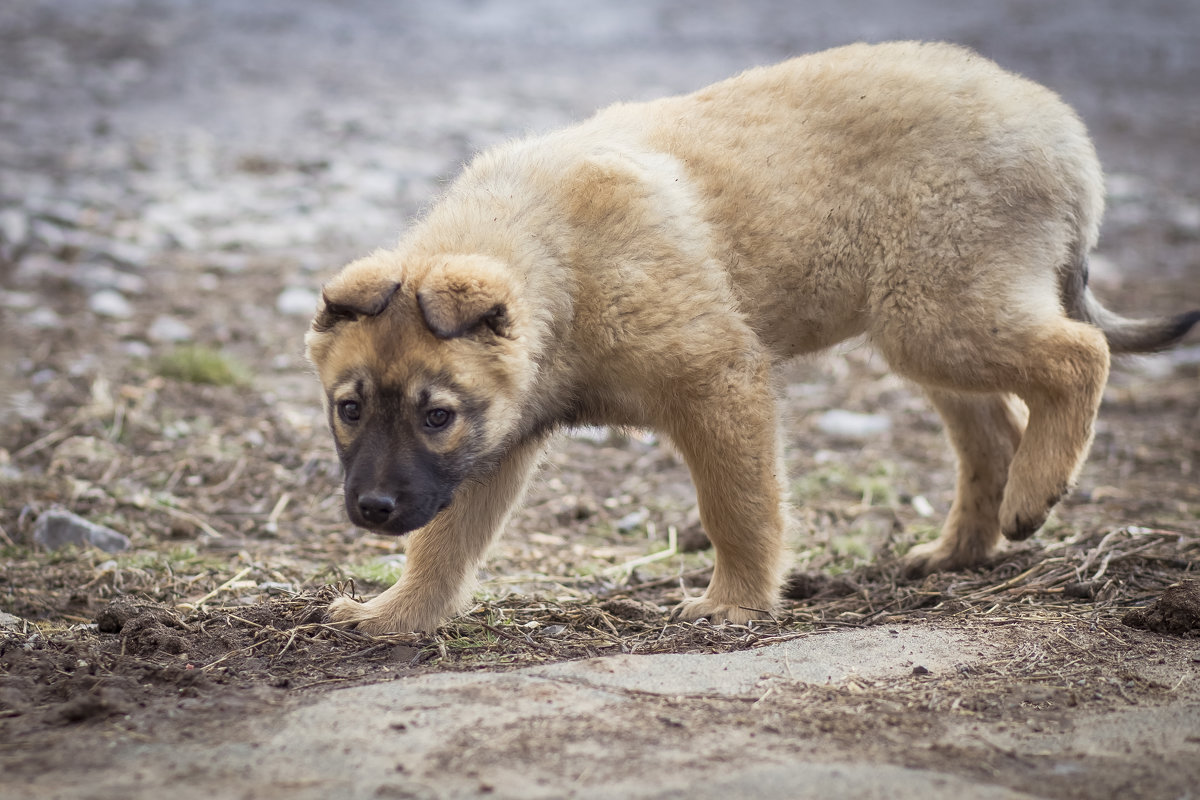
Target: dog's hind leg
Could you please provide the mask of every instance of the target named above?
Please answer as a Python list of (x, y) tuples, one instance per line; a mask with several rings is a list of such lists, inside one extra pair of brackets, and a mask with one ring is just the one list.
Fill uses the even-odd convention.
[[(999, 509), (1000, 532), (1013, 541), (1028, 538), (1044, 523), (1051, 509), (1068, 491), (1088, 451), (1109, 365), (1109, 350), (1103, 333), (1097, 327), (1057, 315), (1039, 320), (1008, 320), (1009, 327), (985, 324), (942, 331), (935, 325), (894, 326), (874, 337), (895, 369), (928, 387), (957, 392), (1012, 392), (1023, 400), (1029, 411), (1028, 424), (1012, 457)], [(987, 309), (968, 309), (961, 314), (987, 314)]]
[(1041, 332), (1035, 340), (1029, 342), (1028, 363), (1016, 390), (1029, 408), (1029, 424), (1014, 457), (1000, 510), (1001, 532), (1011, 540), (1025, 540), (1041, 527), (1053, 507), (1069, 490), (1091, 445), (1094, 423), (1109, 370), (1109, 350), (1103, 332), (1089, 324), (1063, 320), (1058, 326)]
[(450, 506), (425, 527), (409, 535), (405, 570), (397, 583), (373, 599), (361, 604), (349, 598), (339, 598), (329, 606), (329, 615), (334, 622), (355, 624), (358, 629), (371, 634), (433, 630), (448, 616), (458, 610), (470, 588), (473, 573), (524, 491), (529, 479), (544, 451), (545, 437), (539, 437), (513, 447), (495, 471), (482, 480), (466, 482), (459, 487)]
[(956, 495), (939, 539), (913, 548), (905, 557), (906, 572), (915, 577), (937, 571), (974, 566), (985, 561), (1000, 541), (1000, 511), (1011, 464), (1022, 438), (1027, 416), (1026, 410), (1014, 396), (1002, 393), (958, 393), (930, 388), (928, 395), (944, 421), (947, 435), (955, 450), (958, 461)]

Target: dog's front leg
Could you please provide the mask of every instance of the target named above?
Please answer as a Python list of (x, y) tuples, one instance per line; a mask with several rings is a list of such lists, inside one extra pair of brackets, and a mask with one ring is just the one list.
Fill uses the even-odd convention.
[(520, 498), (543, 452), (544, 438), (537, 438), (514, 447), (493, 473), (478, 479), (469, 479), (460, 486), (451, 505), (426, 526), (409, 536), (406, 569), (397, 583), (378, 596), (362, 604), (349, 598), (339, 598), (329, 606), (329, 615), (334, 622), (355, 624), (358, 630), (371, 634), (433, 630), (447, 617), (459, 609), (469, 591), (474, 571)]
[(676, 619), (742, 623), (768, 616), (777, 605), (784, 562), (785, 509), (782, 498), (783, 471), (774, 397), (770, 387), (766, 359), (749, 358), (741, 366), (704, 383), (697, 391), (679, 392), (668, 429), (687, 462), (697, 493), (702, 523), (715, 548), (714, 574), (703, 596), (685, 601), (673, 612)]

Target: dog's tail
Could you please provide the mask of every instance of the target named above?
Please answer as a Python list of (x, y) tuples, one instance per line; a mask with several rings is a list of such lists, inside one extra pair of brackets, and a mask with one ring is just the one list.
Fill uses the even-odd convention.
[(1125, 318), (1107, 309), (1096, 299), (1087, 285), (1088, 277), (1087, 261), (1084, 261), (1063, 275), (1062, 296), (1065, 309), (1071, 318), (1096, 325), (1105, 335), (1110, 349), (1114, 354), (1127, 353), (1148, 353), (1167, 349), (1178, 343), (1200, 320), (1200, 309), (1169, 317), (1139, 320)]

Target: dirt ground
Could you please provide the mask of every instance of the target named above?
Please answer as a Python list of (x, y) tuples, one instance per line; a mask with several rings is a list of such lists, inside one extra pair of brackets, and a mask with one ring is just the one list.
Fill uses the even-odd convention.
[[(835, 690), (793, 686), (762, 706), (702, 696), (657, 700), (621, 732), (594, 720), (596, 735), (676, 738), (713, 718), (767, 729), (778, 748), (856, 752), (870, 762), (930, 768), (1044, 797), (1189, 797), (1200, 778), (1200, 339), (1194, 334), (1174, 353), (1116, 364), (1080, 485), (1034, 541), (1010, 548), (986, 569), (905, 581), (896, 559), (935, 534), (952, 498), (954, 464), (933, 409), (860, 344), (788, 368), (784, 377), (788, 461), (798, 522), (790, 597), (776, 621), (726, 628), (669, 623), (666, 610), (704, 585), (712, 566), (684, 464), (646, 432), (567, 431), (481, 574), (474, 608), (432, 634), (373, 638), (327, 625), (322, 608), (338, 593), (374, 594), (404, 569), (403, 542), (363, 535), (344, 520), (339, 471), (300, 344), (320, 283), (347, 259), (388, 241), (473, 151), (507, 137), (564, 124), (607, 102), (687, 90), (755, 64), (856, 39), (933, 38), (963, 42), (1060, 91), (1088, 122), (1110, 177), (1109, 213), (1092, 277), (1098, 293), (1123, 314), (1164, 314), (1200, 307), (1200, 32), (1200, 8), (1193, 3), (1002, 2), (952, 10), (937, 2), (873, 3), (853, 15), (838, 3), (616, 3), (572, 11), (549, 2), (423, 4), (49, 0), (0, 7), (0, 441), (0, 787), (89, 768), (99, 742), (219, 740), (241, 721), (348, 687), (449, 671), (494, 671), (618, 653), (729, 653), (843, 628), (924, 626), (963, 631), (999, 649), (969, 670)], [(1129, 709), (1187, 710), (1171, 748), (1078, 757), (1081, 770), (1056, 771), (1028, 748), (1035, 736)], [(128, 536), (128, 550), (48, 549), (33, 542), (37, 518), (60, 507)], [(913, 748), (929, 732), (972, 721), (1007, 734), (1009, 745)], [(855, 428), (837, 431), (829, 410), (852, 412)]]

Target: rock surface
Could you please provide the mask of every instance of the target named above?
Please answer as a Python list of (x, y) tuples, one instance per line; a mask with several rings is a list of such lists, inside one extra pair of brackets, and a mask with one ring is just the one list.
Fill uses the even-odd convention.
[(117, 553), (129, 548), (130, 540), (125, 535), (105, 526), (94, 523), (68, 511), (61, 509), (50, 509), (40, 514), (33, 529), (33, 541), (38, 545), (50, 550), (58, 550), (71, 545), (79, 547), (95, 547), (109, 553)]

